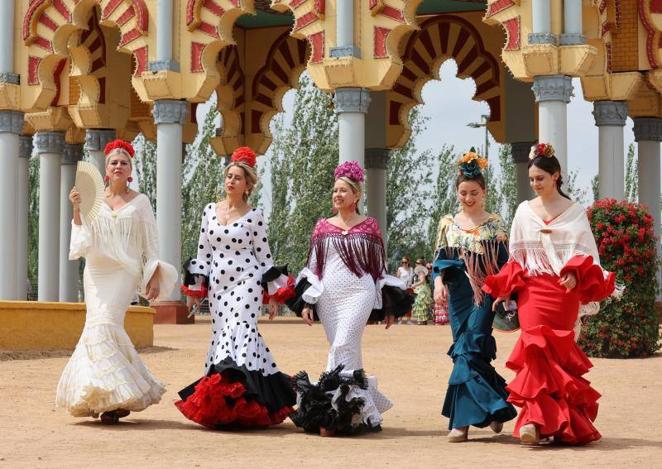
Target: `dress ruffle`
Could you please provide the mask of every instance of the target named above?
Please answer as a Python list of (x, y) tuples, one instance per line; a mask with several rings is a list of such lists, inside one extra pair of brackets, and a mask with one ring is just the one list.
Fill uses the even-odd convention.
[(494, 298), (505, 297), (525, 286), (524, 276), (525, 272), (517, 262), (511, 261), (503, 266), (497, 274), (488, 276), (485, 280), (482, 290)]
[(522, 332), (520, 337), (506, 365), (518, 374), (507, 387), (510, 394), (508, 401), (522, 408), (514, 430), (515, 436), (519, 436), (519, 431), (522, 425), (532, 423), (538, 425), (541, 437), (555, 436), (567, 444), (585, 444), (599, 439), (601, 435), (592, 424), (597, 415), (600, 394), (591, 387), (589, 381), (581, 377), (593, 366), (575, 342), (573, 331), (554, 330), (547, 326), (541, 325)]
[(239, 366), (230, 359), (226, 359), (212, 366), (206, 376), (188, 386), (179, 392), (181, 399), (175, 404), (185, 417), (204, 426), (213, 428), (250, 427), (264, 427), (281, 423), (292, 412), (295, 401), (295, 394), (291, 386), (289, 377), (280, 372), (265, 376), (259, 372), (247, 369), (243, 366)]
[(381, 431), (382, 416), (380, 415), (391, 407), (390, 401), (377, 390), (377, 384), (375, 378), (366, 376), (363, 370), (343, 371), (343, 364), (331, 371), (323, 373), (317, 383), (312, 383), (304, 370), (293, 377), (293, 383), (298, 396), (297, 401), (298, 408), (290, 417), (295, 424), (310, 433), (320, 433), (320, 427), (336, 434), (351, 435), (367, 432)]
[(118, 409), (124, 409), (132, 411), (140, 411), (153, 404), (158, 403), (166, 389), (150, 374), (135, 350), (126, 332), (120, 327), (109, 324), (98, 324), (85, 327), (80, 340), (59, 381), (56, 400), (58, 406), (66, 408), (74, 417), (90, 416)]
[(602, 300), (608, 297), (614, 292), (615, 286), (615, 274), (612, 272), (605, 272), (599, 265), (595, 264), (592, 256), (575, 256), (569, 260), (560, 272), (561, 277), (567, 273), (573, 273), (576, 277), (577, 281), (577, 285), (575, 289), (581, 303), (585, 303)]

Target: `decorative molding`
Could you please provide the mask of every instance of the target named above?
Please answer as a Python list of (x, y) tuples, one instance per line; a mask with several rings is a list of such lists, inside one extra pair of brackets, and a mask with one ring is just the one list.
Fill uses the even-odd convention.
[(529, 159), (529, 155), (531, 148), (536, 142), (512, 142), (511, 145), (511, 154), (513, 162), (517, 164), (520, 163), (528, 163)]
[(566, 103), (566, 104), (570, 102), (570, 98), (574, 95), (571, 77), (560, 75), (551, 75), (549, 76), (538, 76), (534, 77), (534, 82), (532, 87), (537, 102), (556, 101), (561, 101)]
[(60, 131), (39, 131), (34, 135), (33, 142), (38, 157), (45, 153), (56, 154), (62, 154), (65, 143), (65, 133)]
[(648, 141), (657, 142), (662, 142), (662, 118), (650, 117), (640, 117), (638, 118), (634, 118), (634, 134), (636, 142)]
[(360, 88), (339, 88), (335, 91), (334, 102), (336, 113), (344, 113), (348, 112), (357, 113), (367, 113), (370, 102), (370, 93), (368, 89)]
[(390, 149), (386, 148), (366, 148), (364, 153), (365, 157), (365, 169), (380, 169), (385, 170), (388, 168), (388, 164), (390, 157)]
[(158, 61), (153, 61), (149, 62), (149, 68), (148, 66), (149, 71), (154, 72), (165, 71), (169, 71), (180, 72), (180, 66), (178, 62), (174, 60), (160, 60)]
[(559, 38), (559, 45), (583, 45), (587, 43), (586, 37), (584, 35), (577, 33), (562, 33)]
[(33, 147), (33, 136), (21, 135), (19, 138), (19, 158), (29, 159), (32, 155)]
[(20, 135), (22, 131), (24, 124), (24, 113), (18, 111), (8, 110), (0, 110), (0, 133), (10, 133)]
[(334, 58), (347, 57), (352, 57), (361, 58), (361, 54), (360, 49), (353, 45), (348, 46), (336, 47), (331, 48), (329, 52), (329, 56)]
[(20, 85), (20, 76), (17, 74), (6, 72), (2, 72), (4, 73), (0, 73), (0, 83), (6, 83), (11, 84)]
[(83, 158), (83, 144), (69, 144), (65, 143), (62, 155), (61, 165), (74, 165)]
[(86, 129), (84, 149), (88, 151), (104, 151), (105, 147), (108, 143), (116, 138), (116, 130), (100, 129)]
[(618, 126), (622, 127), (625, 126), (628, 113), (628, 107), (627, 102), (621, 101), (606, 101), (595, 101), (592, 113), (595, 119), (596, 126)]
[(156, 100), (152, 110), (155, 124), (178, 124), (183, 125), (186, 120), (188, 111), (187, 108), (187, 102), (178, 100)]
[(558, 35), (551, 33), (529, 33), (528, 40), (529, 44), (547, 44), (558, 45)]

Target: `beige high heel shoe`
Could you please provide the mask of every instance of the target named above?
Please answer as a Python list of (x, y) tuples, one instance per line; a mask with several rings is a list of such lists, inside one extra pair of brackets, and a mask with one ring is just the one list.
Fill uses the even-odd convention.
[(454, 428), (449, 432), (447, 437), (449, 442), (454, 443), (467, 441), (468, 437), (468, 427), (463, 427), (461, 428)]
[(520, 443), (523, 445), (539, 445), (540, 439), (538, 428), (534, 423), (528, 423), (530, 424), (523, 425), (520, 429)]

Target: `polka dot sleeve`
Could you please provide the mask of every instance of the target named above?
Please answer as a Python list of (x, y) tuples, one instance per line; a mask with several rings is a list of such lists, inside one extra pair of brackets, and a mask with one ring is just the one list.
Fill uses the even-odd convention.
[(264, 273), (268, 271), (273, 265), (273, 261), (272, 256), (268, 242), (267, 231), (267, 226), (262, 211), (259, 209), (253, 209), (254, 213), (251, 218), (253, 247), (255, 256), (259, 263), (261, 272)]
[(207, 205), (203, 211), (196, 258), (192, 259), (188, 264), (188, 270), (190, 274), (199, 275), (204, 275), (205, 277), (209, 277), (212, 257), (212, 251), (208, 236), (208, 230), (209, 216), (213, 214), (214, 208), (214, 203)]

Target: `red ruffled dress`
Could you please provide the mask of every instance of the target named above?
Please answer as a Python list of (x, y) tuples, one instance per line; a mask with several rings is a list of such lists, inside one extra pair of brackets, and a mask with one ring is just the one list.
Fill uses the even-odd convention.
[[(605, 275), (601, 267), (594, 263), (592, 256), (575, 255), (566, 262), (559, 276), (545, 273), (531, 275), (516, 261), (511, 259), (498, 274), (488, 277), (482, 289), (494, 297), (504, 297), (516, 293), (521, 334), (505, 366), (517, 373), (507, 387), (509, 394), (508, 401), (521, 409), (513, 434), (518, 438), (521, 426), (530, 423), (536, 424), (541, 438), (550, 437), (567, 444), (579, 445), (600, 439), (601, 435), (593, 424), (597, 416), (599, 393), (590, 386), (590, 382), (582, 377), (592, 367), (592, 363), (575, 342), (574, 327), (578, 317), (580, 305), (604, 299), (613, 293), (615, 277), (613, 273)], [(560, 277), (567, 273), (573, 273), (577, 280), (577, 286), (569, 292), (559, 284)]]

